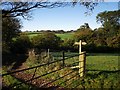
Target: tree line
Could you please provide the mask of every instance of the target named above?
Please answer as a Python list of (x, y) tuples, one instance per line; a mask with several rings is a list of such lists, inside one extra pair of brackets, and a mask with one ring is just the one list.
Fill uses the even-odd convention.
[(81, 40), (87, 42), (87, 46), (83, 46), (83, 50), (85, 50), (88, 52), (116, 52), (120, 50), (120, 27), (119, 20), (120, 10), (116, 10), (118, 11), (107, 11), (100, 13), (96, 16), (97, 22), (98, 22), (102, 23), (102, 27), (96, 28), (98, 29), (93, 30), (90, 28), (88, 23), (84, 23), (86, 24), (80, 26), (74, 33), (74, 38), (62, 40), (61, 39), (60, 37), (56, 36), (54, 32), (43, 32), (43, 34), (41, 35), (35, 36), (31, 39), (29, 39), (28, 35), (24, 33), (21, 33), (20, 29), (22, 26), (20, 21), (18, 18), (12, 17), (2, 18), (2, 33), (3, 41), (2, 39), (3, 46), (2, 44), (3, 50), (3, 54), (10, 53), (25, 53), (31, 48), (44, 49), (51, 49), (56, 50), (54, 49), (63, 50), (67, 50), (76, 51), (78, 47), (74, 46), (74, 42), (77, 41)]
[[(15, 44), (18, 44), (16, 43), (21, 44), (19, 41), (23, 42), (27, 42), (25, 41), (28, 40), (27, 43), (29, 42), (28, 38), (27, 36), (23, 36), (26, 37), (24, 41), (22, 36), (21, 38), (20, 31), (21, 33), (20, 28), (22, 27), (20, 18), (18, 17), (21, 17), (28, 20), (31, 19), (32, 15), (32, 13), (31, 15), (32, 10), (36, 9), (47, 8), (51, 9), (53, 8), (69, 6), (76, 6), (74, 5), (79, 4), (84, 6), (89, 10), (93, 10), (93, 8), (99, 3), (97, 2), (92, 2), (94, 1), (88, 2), (84, 2), (73, 0), (71, 1), (73, 2), (64, 2), (63, 0), (59, 1), (60, 0), (53, 2), (47, 2), (43, 0), (38, 2), (24, 2), (21, 0), (18, 1), (20, 2), (1, 2), (2, 20), (2, 54), (9, 53), (15, 50), (11, 49), (16, 46), (16, 50), (19, 46), (20, 47), (20, 46)], [(24, 47), (24, 45), (20, 45), (22, 46), (21, 47)], [(32, 45), (27, 45), (30, 46)], [(25, 50), (20, 50), (23, 51)]]
[(32, 34), (36, 34), (46, 32), (50, 32), (59, 34), (70, 33), (74, 32), (76, 30), (68, 30), (70, 31), (62, 30), (41, 30), (31, 31), (28, 30), (24, 31), (25, 33)]
[[(95, 2), (91, 0), (90, 2), (85, 2), (81, 0), (80, 1), (74, 0), (70, 0), (73, 2), (62, 2), (65, 0), (60, 0), (53, 2), (47, 2), (44, 0), (42, 0), (38, 2), (22, 2), (22, 0), (19, 0), (19, 2), (1, 2), (2, 20), (2, 56), (3, 62), (1, 63), (8, 63), (7, 65), (11, 65), (8, 62), (18, 62), (22, 60), (25, 60), (21, 57), (22, 56), (18, 57), (18, 54), (23, 54), (25, 55), (29, 49), (33, 48), (42, 49), (42, 48), (47, 49), (47, 48), (57, 50), (65, 50), (78, 51), (78, 47), (73, 45), (75, 41), (79, 41), (80, 39), (87, 42), (87, 45), (82, 48), (88, 52), (103, 52), (108, 51), (106, 52), (113, 51), (120, 51), (120, 41), (119, 18), (120, 12), (119, 10), (113, 11), (103, 12), (97, 15), (97, 21), (103, 24), (103, 26), (95, 30), (91, 30), (89, 26), (90, 25), (86, 23), (76, 30), (76, 33), (74, 34), (74, 38), (68, 39), (63, 40), (55, 35), (55, 32), (44, 32), (43, 35), (39, 36), (41, 35), (36, 36), (31, 39), (25, 34), (27, 33), (21, 33), (22, 23), (20, 18), (18, 17), (22, 17), (24, 19), (30, 20), (32, 16), (32, 10), (36, 9), (47, 8), (51, 9), (54, 8), (60, 7), (71, 6), (82, 5), (86, 7), (87, 9), (85, 12), (85, 14), (89, 14), (97, 5), (98, 3), (99, 5), (98, 1)], [(101, 0), (99, 1), (103, 1), (105, 0)], [(14, 57), (14, 56), (18, 58), (14, 58)], [(5, 57), (6, 59), (6, 60), (4, 59)], [(21, 60), (18, 59), (22, 58), (21, 59)]]
[[(78, 2), (75, 0), (74, 0), (71, 2), (65, 2), (65, 3), (61, 1), (60, 3), (59, 1), (53, 2), (44, 2), (44, 0), (43, 1), (37, 2), (3, 2), (1, 3), (2, 7), (2, 50), (3, 54), (10, 53), (17, 53), (15, 52), (22, 53), (26, 53), (29, 48), (47, 48), (65, 50), (74, 50), (77, 48), (72, 44), (76, 41), (79, 41), (80, 39), (87, 42), (88, 44), (82, 48), (88, 51), (95, 52), (93, 51), (99, 52), (99, 50), (104, 50), (104, 49), (109, 51), (111, 48), (111, 52), (113, 50), (118, 50), (120, 46), (120, 30), (119, 20), (120, 10), (112, 11), (107, 11), (100, 13), (96, 16), (97, 22), (98, 22), (102, 23), (102, 27), (98, 28), (99, 29), (91, 30), (91, 27), (90, 29), (89, 24), (85, 23), (85, 25), (79, 26), (81, 27), (77, 29), (74, 35), (74, 38), (70, 39), (62, 40), (53, 33), (51, 32), (43, 33), (43, 35), (39, 35), (35, 37), (30, 40), (27, 35), (26, 36), (23, 32), (22, 35), (20, 30), (22, 27), (22, 23), (19, 17), (21, 16), (22, 17), (25, 19), (30, 19), (31, 17), (31, 11), (35, 9), (44, 8), (54, 8), (68, 6), (74, 6), (78, 4), (85, 6), (88, 10), (92, 11), (98, 3), (99, 2)], [(63, 34), (63, 31), (59, 31), (62, 32)]]

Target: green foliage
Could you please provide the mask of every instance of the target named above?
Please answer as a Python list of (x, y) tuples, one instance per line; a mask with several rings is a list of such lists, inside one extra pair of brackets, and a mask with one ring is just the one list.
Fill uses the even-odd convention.
[(98, 47), (99, 46), (105, 46), (106, 44), (105, 40), (100, 38), (101, 39), (98, 39), (94, 40), (94, 44)]
[(110, 47), (119, 48), (120, 50), (120, 33), (119, 35), (112, 37), (107, 38), (107, 39), (106, 42), (107, 40), (107, 45)]
[(120, 48), (120, 43), (119, 45), (120, 41), (119, 43), (120, 39), (120, 27), (119, 16), (120, 10), (116, 10), (118, 11), (108, 11), (107, 13), (107, 11), (100, 13), (96, 16), (97, 20), (97, 22), (101, 22), (102, 23), (102, 27), (99, 28), (94, 30), (95, 31), (92, 31), (87, 23), (86, 22), (83, 26), (82, 24), (79, 29), (77, 29), (76, 33), (74, 35), (76, 41), (83, 40), (81, 41), (86, 41), (87, 43), (87, 45), (82, 47), (84, 48), (83, 49), (88, 52), (119, 52)]
[(104, 28), (101, 28), (101, 27), (93, 31), (93, 33), (92, 37), (96, 39), (99, 38), (103, 38), (103, 39), (107, 37), (106, 34), (107, 33)]
[[(56, 33), (54, 34), (62, 39), (62, 40), (66, 39), (70, 38), (69, 39), (73, 38), (73, 36), (74, 32), (72, 33)], [(26, 32), (26, 33), (31, 40), (34, 36), (41, 35), (45, 32), (47, 32), (45, 31), (43, 32)], [(56, 30), (56, 32), (57, 32), (57, 31)]]
[[(120, 43), (119, 45), (120, 41), (119, 43), (120, 39), (120, 34), (118, 31), (116, 35), (110, 36), (110, 35), (107, 31), (106, 32), (104, 28), (98, 28), (98, 30), (93, 32), (93, 38), (92, 36), (93, 40), (93, 42), (98, 48), (98, 46), (102, 47), (106, 47), (107, 49), (107, 46), (109, 50), (111, 48), (112, 51), (114, 51), (114, 49), (119, 49)], [(90, 40), (92, 40), (91, 38)]]
[[(87, 56), (87, 63), (86, 61), (87, 66), (86, 67), (88, 71), (86, 71), (86, 77), (84, 78), (80, 78), (78, 72), (78, 70), (73, 70), (68, 67), (64, 69), (58, 71), (47, 75), (41, 78), (51, 81), (52, 80), (54, 80), (67, 74), (68, 73), (73, 71), (74, 72), (69, 75), (68, 75), (63, 78), (56, 81), (51, 84), (55, 86), (59, 85), (60, 87), (69, 88), (100, 88), (102, 89), (106, 88), (115, 89), (119, 88), (119, 80), (118, 82), (119, 76), (119, 72), (116, 71), (120, 70), (118, 68), (118, 56), (113, 54), (98, 54), (92, 53), (94, 54), (88, 54), (91, 56)], [(61, 67), (60, 63), (56, 63), (48, 66), (42, 67), (38, 69), (37, 74), (41, 75), (42, 74), (53, 71), (53, 70), (57, 70), (57, 69), (61, 68)], [(69, 60), (67, 60), (66, 59), (65, 64), (70, 65), (73, 63), (78, 61), (78, 57), (74, 57), (76, 58), (72, 58)], [(56, 56), (58, 56), (58, 54), (59, 53), (55, 53), (53, 54), (57, 54)], [(71, 79), (67, 81), (65, 80), (69, 79), (70, 77)], [(71, 55), (73, 54), (75, 53), (71, 53)], [(74, 78), (71, 78), (72, 76)]]
[(63, 40), (68, 39), (69, 39), (73, 38), (73, 34), (75, 33), (61, 33), (63, 34), (59, 33), (61, 34), (55, 34)]
[[(78, 73), (78, 69), (72, 69), (69, 67), (67, 67), (56, 72), (50, 73), (52, 74), (48, 74), (45, 76), (41, 77), (37, 79), (47, 81), (44, 83), (47, 83), (51, 81), (56, 80), (56, 81), (50, 84), (50, 85), (63, 87), (64, 88), (71, 88), (69, 89), (76, 88), (81, 88), (81, 89), (85, 88), (85, 89), (89, 88), (91, 89), (96, 88), (105, 89), (103, 88), (116, 89), (120, 88), (119, 83), (119, 74), (120, 74), (118, 66), (118, 54), (103, 54), (89, 53), (87, 57), (86, 66), (87, 71), (86, 72), (86, 76), (84, 78), (80, 78)], [(62, 62), (58, 62), (46, 66), (38, 67), (36, 71), (36, 75), (34, 76), (40, 76), (40, 75), (48, 73), (58, 69), (62, 68)], [(16, 83), (19, 83), (16, 81), (14, 81), (13, 77), (5, 77), (5, 82), (3, 83), (7, 83), (8, 86), (13, 85)], [(69, 66), (73, 63), (78, 61), (78, 57), (75, 57), (65, 61), (65, 64), (69, 65)], [(29, 62), (29, 66), (30, 64), (33, 65), (28, 67), (32, 67), (37, 65), (40, 65), (40, 63), (36, 64), (37, 63)], [(33, 74), (35, 70), (34, 68), (33, 70), (26, 71), (25, 73)], [(65, 77), (58, 80), (55, 79), (57, 79), (61, 77), (71, 72), (73, 72)], [(67, 56), (69, 56), (77, 53), (66, 53), (70, 55)], [(55, 53), (53, 54), (57, 54), (56, 56), (58, 56), (58, 54), (59, 53)], [(24, 86), (26, 89), (27, 87), (28, 86)], [(19, 86), (22, 88), (23, 86)], [(28, 61), (25, 62), (28, 63)], [(17, 86), (16, 88), (18, 88)], [(72, 77), (74, 78), (71, 78)], [(69, 79), (71, 80), (68, 80)]]
[(107, 11), (100, 13), (96, 16), (97, 20), (97, 22), (101, 22), (105, 30), (105, 32), (106, 30), (109, 35), (108, 36), (110, 37), (117, 34), (118, 33), (118, 29), (120, 26), (120, 22), (119, 21), (120, 15), (119, 17), (120, 13), (120, 10), (116, 10), (118, 11)]
[(73, 39), (65, 39), (61, 45), (62, 50), (74, 50), (74, 46), (73, 46), (75, 42), (75, 40)]
[(12, 39), (13, 38), (17, 36), (19, 34), (21, 26), (20, 21), (20, 20), (16, 18), (9, 17), (7, 18), (2, 18), (2, 38), (4, 39), (1, 39), (7, 43), (10, 43)]
[(19, 35), (13, 43), (12, 46), (11, 51), (15, 53), (22, 53), (22, 54), (27, 52), (30, 47), (31, 49), (32, 45), (28, 36), (26, 35), (20, 35), (20, 37)]
[(2, 45), (2, 54), (6, 54), (10, 53), (10, 49), (9, 45), (5, 42), (3, 40)]
[(91, 39), (92, 34), (92, 30), (90, 29), (88, 24), (86, 25), (87, 24), (83, 25), (78, 29), (77, 30), (74, 35), (75, 40), (78, 41), (80, 40), (85, 41), (89, 40), (90, 37)]
[(39, 49), (49, 49), (47, 48), (52, 49), (57, 49), (59, 46), (61, 42), (61, 39), (54, 34), (55, 33), (46, 32), (41, 35), (36, 36), (32, 38), (32, 42), (34, 46), (35, 47)]
[(7, 18), (2, 18), (2, 40), (3, 46), (2, 44), (3, 49), (2, 53), (3, 51), (3, 54), (10, 52), (8, 53), (12, 52), (10, 50), (13, 40), (14, 37), (18, 36), (19, 32), (20, 32), (21, 24), (19, 19), (11, 17), (5, 17)]
[[(3, 77), (2, 76), (2, 80), (3, 86), (2, 86), (4, 90), (4, 88), (7, 89), (9, 88), (10, 90), (10, 88), (13, 89), (21, 89), (25, 90), (29, 88), (29, 86), (24, 84), (19, 85), (17, 86), (13, 86), (20, 83), (22, 83), (10, 75), (8, 75)], [(8, 73), (3, 70), (2, 71), (2, 72), (3, 73)], [(12, 87), (13, 88), (11, 88), (11, 87)]]

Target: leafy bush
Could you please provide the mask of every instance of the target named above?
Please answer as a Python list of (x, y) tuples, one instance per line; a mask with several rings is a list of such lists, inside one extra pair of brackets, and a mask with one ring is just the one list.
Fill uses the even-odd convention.
[(61, 39), (54, 34), (55, 33), (46, 32), (42, 34), (34, 37), (32, 38), (32, 42), (35, 48), (42, 49), (49, 49), (47, 48), (51, 49), (55, 49), (54, 50), (58, 48), (60, 44), (61, 40)]
[(73, 47), (75, 40), (73, 39), (66, 39), (62, 42), (61, 47), (61, 49), (64, 50), (74, 50), (74, 45)]
[(32, 45), (28, 36), (24, 35), (20, 35), (22, 36), (17, 37), (15, 41), (13, 43), (11, 50), (13, 53), (19, 53), (23, 54), (27, 52), (28, 49), (32, 47)]

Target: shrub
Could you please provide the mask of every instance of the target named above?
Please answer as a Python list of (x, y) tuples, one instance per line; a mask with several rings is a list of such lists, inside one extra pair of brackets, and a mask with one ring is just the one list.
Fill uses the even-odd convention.
[(59, 48), (60, 43), (61, 41), (62, 40), (53, 33), (49, 32), (46, 32), (41, 35), (36, 36), (32, 38), (32, 42), (35, 48), (42, 49), (49, 49), (47, 48), (51, 49), (55, 49), (54, 50), (58, 48)]
[(23, 54), (27, 52), (30, 47), (31, 49), (32, 45), (28, 36), (24, 35), (20, 35), (22, 36), (17, 37), (15, 41), (13, 43), (11, 50), (13, 53), (19, 53)]

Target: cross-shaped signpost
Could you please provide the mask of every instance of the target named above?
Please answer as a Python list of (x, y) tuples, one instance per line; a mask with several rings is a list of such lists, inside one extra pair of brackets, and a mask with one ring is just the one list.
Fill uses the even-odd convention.
[(87, 43), (86, 42), (82, 42), (82, 40), (78, 41), (80, 42), (75, 42), (75, 45), (79, 45), (79, 54), (81, 54), (81, 47), (82, 45), (86, 45)]
[(78, 68), (79, 66), (79, 71), (80, 77), (83, 77), (85, 73), (85, 65), (86, 59), (85, 52), (81, 52), (81, 47), (82, 45), (86, 45), (88, 43), (84, 42), (83, 42), (80, 40), (79, 42), (75, 42), (75, 45), (79, 45), (79, 64)]

